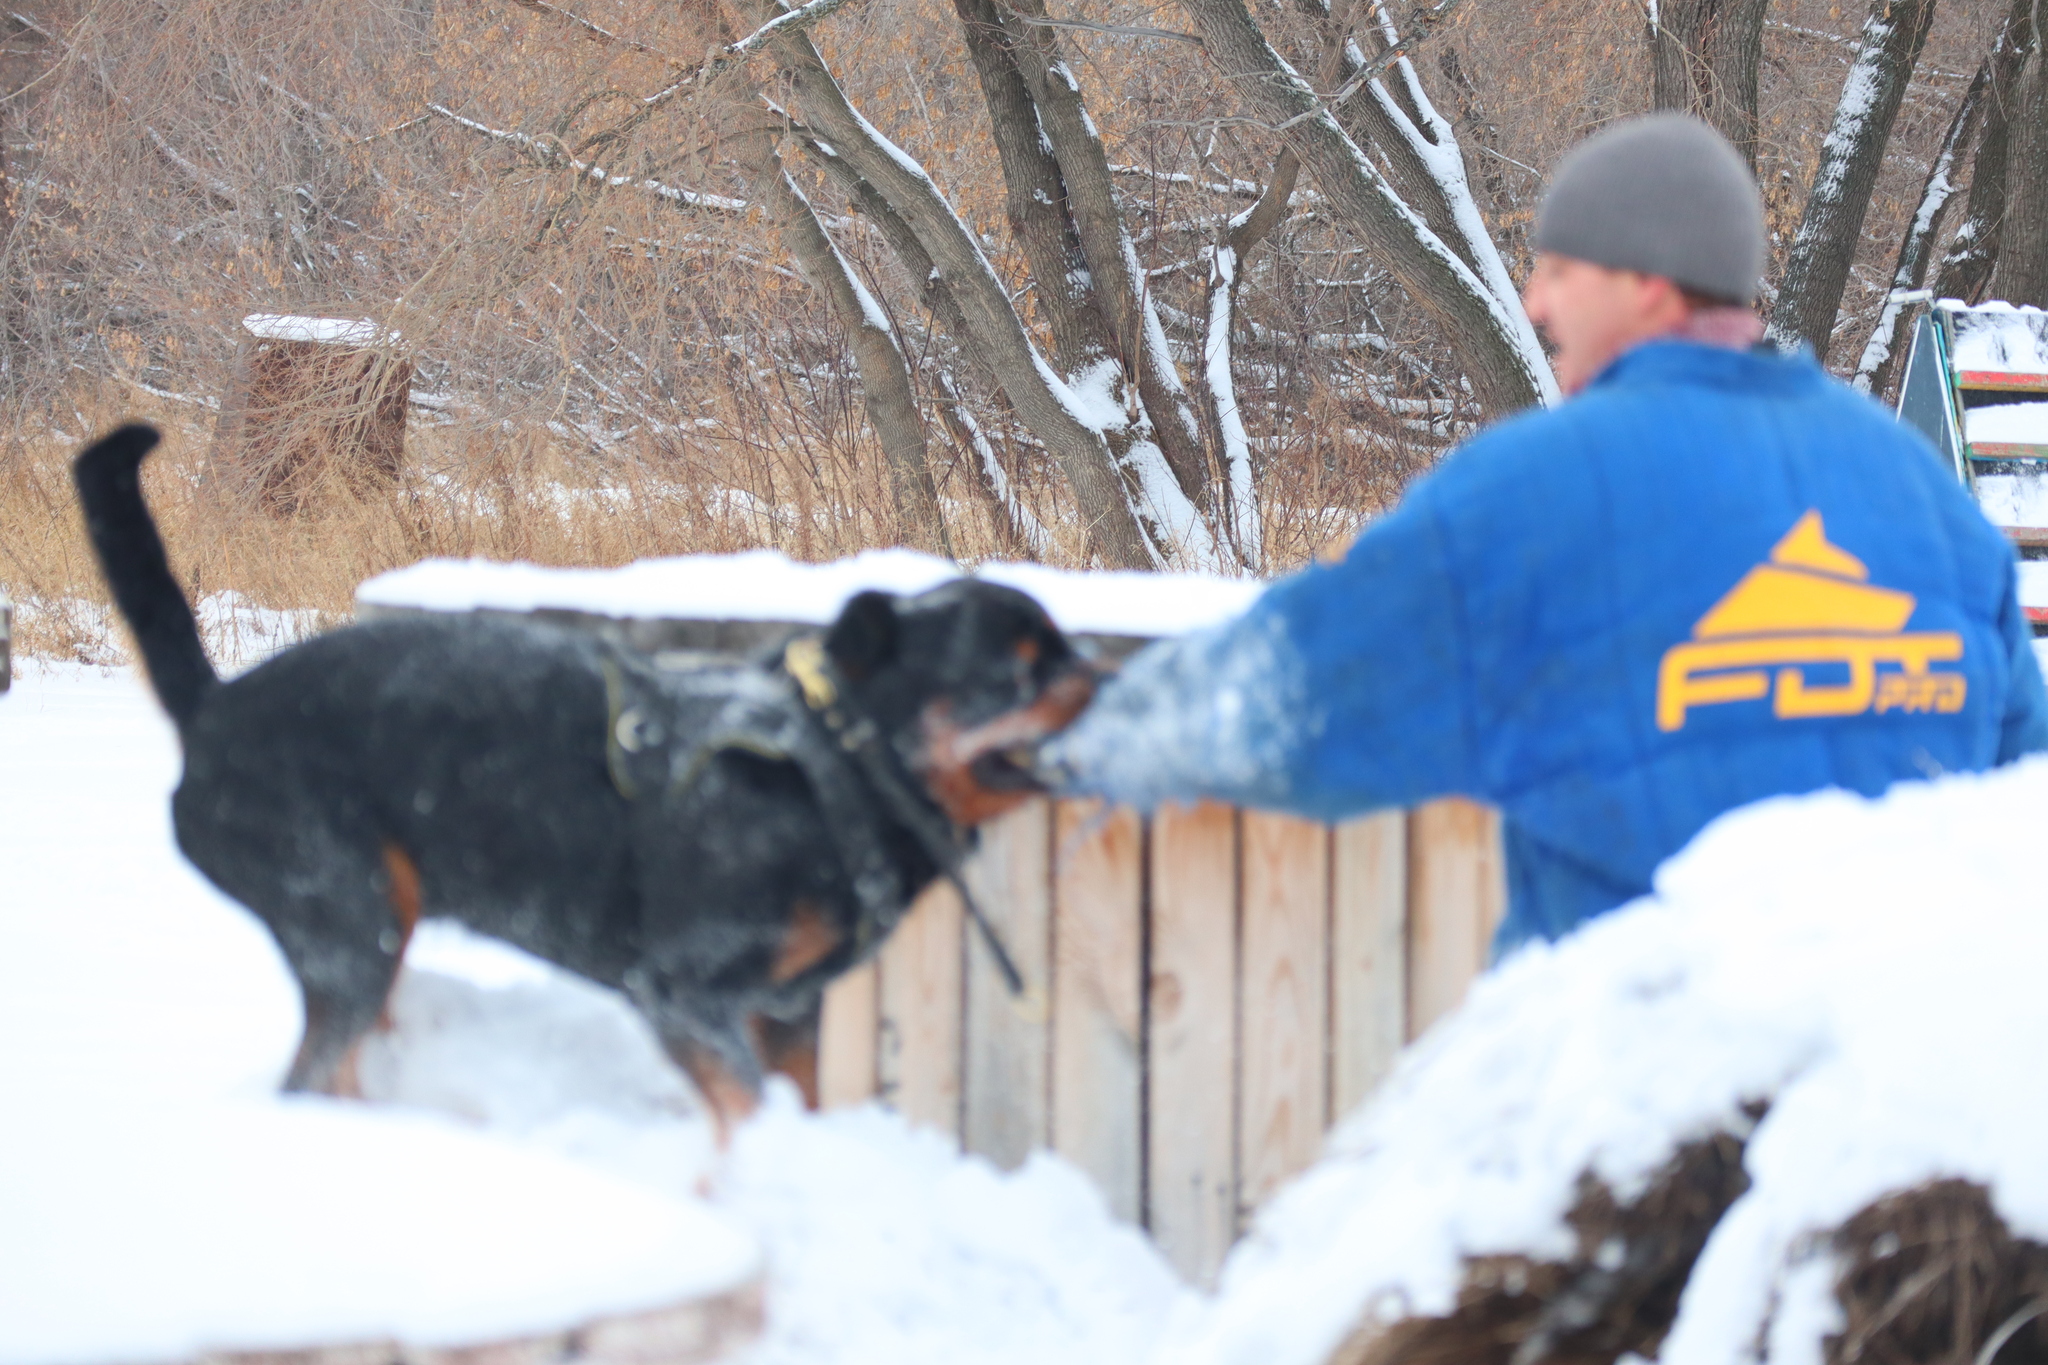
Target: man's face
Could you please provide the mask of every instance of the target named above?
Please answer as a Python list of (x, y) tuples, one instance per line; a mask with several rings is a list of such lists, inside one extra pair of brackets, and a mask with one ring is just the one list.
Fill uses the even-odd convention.
[(1529, 317), (1554, 348), (1553, 364), (1561, 387), (1567, 395), (1577, 393), (1613, 359), (1638, 342), (1674, 332), (1686, 321), (1689, 310), (1681, 291), (1670, 280), (1631, 270), (1610, 268), (1550, 253), (1540, 253), (1522, 294)]

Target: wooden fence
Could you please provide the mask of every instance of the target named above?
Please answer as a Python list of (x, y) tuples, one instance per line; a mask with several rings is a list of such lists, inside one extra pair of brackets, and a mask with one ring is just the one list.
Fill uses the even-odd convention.
[(1171, 1262), (1206, 1283), (1257, 1202), (1315, 1158), (1327, 1125), (1359, 1103), (1385, 1074), (1400, 1046), (1458, 1003), (1479, 968), (1504, 901), (1496, 818), (1482, 806), (1452, 800), (1331, 826), (1215, 805), (1164, 808), (1150, 819), (1086, 802), (1037, 802), (987, 828), (968, 878), (1030, 983), (1021, 1001), (1008, 994), (949, 886), (930, 890), (872, 963), (836, 984), (826, 1002), (820, 1085), (827, 1107), (878, 1098), (1006, 1167), (1049, 1147), (1091, 1174), (1117, 1214), (1147, 1227)]
[[(1449, 800), (1330, 826), (1214, 805), (1164, 808), (1150, 819), (1084, 802), (1036, 802), (986, 828), (967, 876), (1031, 986), (1021, 1002), (1008, 994), (949, 886), (931, 889), (869, 965), (838, 982), (827, 997), (819, 1082), (828, 1107), (877, 1098), (1007, 1167), (1050, 1147), (1092, 1175), (1117, 1214), (1143, 1225), (1182, 1272), (1206, 1283), (1257, 1202), (1315, 1158), (1329, 1123), (1357, 1105), (1384, 1075), (1401, 1046), (1458, 1003), (1482, 963), (1505, 899), (1496, 817), (1483, 806)], [(804, 623), (607, 615), (569, 600), (535, 607), (525, 585), (511, 595), (523, 604), (474, 609), (584, 629), (678, 667), (709, 653), (763, 653)], [(1137, 636), (1074, 634), (1095, 657), (1116, 661), (1145, 642)], [(360, 605), (364, 619), (421, 611), (396, 592)]]

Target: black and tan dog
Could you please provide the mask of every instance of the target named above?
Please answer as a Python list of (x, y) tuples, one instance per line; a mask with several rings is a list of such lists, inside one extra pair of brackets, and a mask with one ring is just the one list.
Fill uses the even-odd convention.
[(287, 1086), (335, 1089), (357, 1042), (379, 1019), (414, 924), (444, 914), (626, 993), (727, 1123), (750, 1108), (766, 1064), (814, 1087), (816, 1020), (825, 983), (875, 949), (923, 886), (952, 870), (974, 826), (1025, 799), (1035, 787), (1016, 758), (1087, 704), (1095, 675), (1030, 597), (965, 579), (910, 599), (862, 593), (826, 632), (797, 638), (776, 660), (668, 672), (583, 634), (530, 623), (461, 617), (366, 622), (307, 641), (226, 684), (216, 679), (140, 491), (139, 464), (158, 439), (149, 427), (126, 426), (79, 455), (74, 470), (92, 544), (184, 747), (185, 771), (172, 803), (178, 842), (190, 861), (269, 925), (304, 990), (307, 1028)]

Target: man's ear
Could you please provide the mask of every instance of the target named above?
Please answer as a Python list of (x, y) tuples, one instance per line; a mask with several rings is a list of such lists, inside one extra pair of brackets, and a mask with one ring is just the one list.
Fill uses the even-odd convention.
[(898, 648), (898, 620), (893, 595), (876, 591), (863, 591), (848, 601), (825, 638), (825, 648), (843, 675), (853, 682), (862, 681), (892, 660)]

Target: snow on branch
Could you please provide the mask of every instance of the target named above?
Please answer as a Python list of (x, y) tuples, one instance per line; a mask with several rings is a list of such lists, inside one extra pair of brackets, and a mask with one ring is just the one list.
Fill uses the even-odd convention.
[(513, 0), (521, 7), (562, 21), (584, 33), (587, 37), (648, 55), (670, 59), (653, 47), (611, 31), (573, 12), (544, 0)]
[(550, 169), (565, 169), (610, 188), (631, 188), (681, 206), (735, 213), (745, 213), (750, 206), (746, 200), (680, 188), (651, 178), (609, 173), (604, 167), (572, 157), (558, 140), (498, 128), (458, 115), (444, 106), (430, 103), (427, 108), (434, 114), (461, 127), (519, 150), (534, 164)]
[(1185, 42), (1200, 47), (1204, 41), (1194, 34), (1145, 26), (1107, 24), (1069, 19), (1056, 19), (1044, 16), (1032, 15), (1012, 9), (1006, 11), (1007, 16), (1024, 25), (1062, 30), (1099, 33), (1113, 36), (1155, 38)]
[[(1394, 68), (1430, 37), (1440, 30), (1444, 21), (1462, 0), (1440, 0), (1434, 6), (1418, 10), (1415, 16), (1416, 24), (1407, 35), (1394, 39), (1383, 53), (1363, 65), (1341, 86), (1314, 106), (1275, 126), (1271, 131), (1282, 132), (1322, 112), (1337, 110), (1360, 90)], [(1382, 15), (1383, 23), (1391, 24)]]
[(1859, 360), (1851, 385), (1863, 393), (1882, 392), (1894, 367), (1893, 358), (1904, 339), (1910, 305), (1930, 296), (1922, 288), (1945, 210), (1957, 187), (1955, 181), (1956, 162), (1971, 138), (1990, 79), (1988, 59), (1959, 104), (1925, 182), (1918, 208), (1901, 244), (1897, 265), (1882, 309)]
[(1237, 178), (1227, 181), (1203, 180), (1187, 172), (1165, 172), (1137, 165), (1110, 163), (1108, 169), (1115, 175), (1153, 180), (1159, 183), (1199, 188), (1207, 192), (1256, 199), (1263, 193), (1264, 187), (1259, 181)]
[(848, 0), (809, 0), (795, 9), (786, 11), (743, 38), (727, 47), (726, 52), (729, 56), (744, 57), (775, 36), (793, 33), (809, 27), (842, 7)]
[(143, 131), (158, 154), (177, 169), (184, 173), (207, 194), (229, 209), (237, 206), (237, 197), (233, 188), (224, 180), (182, 155), (152, 126), (143, 124)]

